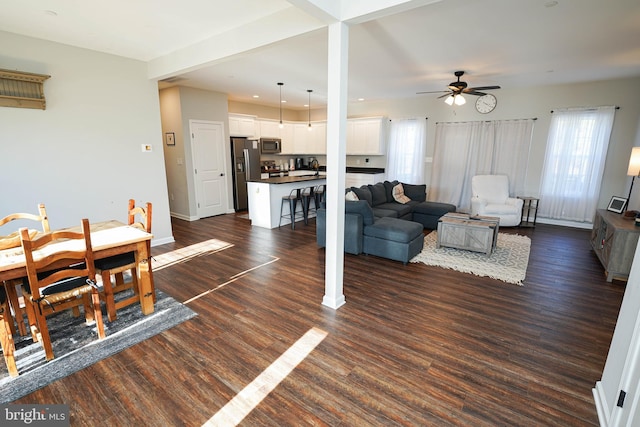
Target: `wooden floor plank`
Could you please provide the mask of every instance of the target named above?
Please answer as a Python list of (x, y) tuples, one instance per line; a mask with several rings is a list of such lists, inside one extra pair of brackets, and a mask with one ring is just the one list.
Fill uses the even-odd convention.
[(242, 425), (278, 426), (291, 425), (333, 426), (426, 425), (490, 426), (497, 425), (598, 425), (590, 388), (600, 379), (624, 291), (624, 282), (606, 283), (604, 271), (589, 246), (590, 231), (540, 224), (534, 229), (504, 229), (500, 231), (528, 235), (532, 240), (529, 266), (523, 287), (421, 264), (404, 264), (372, 256), (345, 254), (344, 291), (347, 303), (337, 311), (323, 306), (325, 250), (316, 247), (314, 221), (300, 227), (266, 230), (254, 227), (238, 215), (231, 214), (190, 222), (172, 219), (175, 243), (152, 248), (153, 257), (213, 239), (227, 243), (222, 249), (208, 251), (153, 271), (156, 287), (190, 306), (199, 316), (14, 402), (19, 403), (70, 403), (72, 425), (172, 425), (201, 426), (312, 328), (316, 328), (328, 334), (295, 369), (243, 418)]

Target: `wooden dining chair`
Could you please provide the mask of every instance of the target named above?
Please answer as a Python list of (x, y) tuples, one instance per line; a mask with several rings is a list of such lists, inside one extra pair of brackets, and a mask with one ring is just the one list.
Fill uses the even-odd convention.
[[(21, 213), (14, 213), (6, 216), (0, 220), (0, 227), (15, 220), (26, 220), (39, 222), (42, 227), (42, 232), (49, 232), (50, 228), (48, 218), (44, 204), (39, 204), (38, 207), (39, 214)], [(20, 247), (21, 243), (19, 230), (6, 236), (0, 236), (0, 249), (4, 249), (16, 247)]]
[(15, 360), (15, 347), (13, 338), (13, 334), (15, 334), (15, 328), (9, 305), (9, 301), (4, 287), (0, 286), (0, 344), (9, 375), (13, 377), (18, 376), (18, 372)]
[[(117, 318), (116, 310), (140, 302), (139, 295), (138, 267), (134, 251), (102, 259), (95, 260), (96, 271), (101, 277), (104, 289), (101, 295), (105, 302), (107, 309), (107, 317), (110, 322)], [(151, 234), (152, 218), (152, 204), (147, 202), (144, 207), (135, 207), (135, 199), (130, 199), (128, 205), (128, 225)], [(133, 289), (133, 295), (115, 302), (115, 294)], [(150, 241), (147, 241), (147, 250), (149, 254), (148, 265), (151, 272)], [(150, 274), (153, 299), (155, 304), (155, 290), (152, 274)], [(124, 275), (126, 271), (130, 271), (130, 280), (126, 281)], [(113, 283), (111, 277), (115, 277)]]
[(53, 231), (33, 238), (25, 227), (20, 230), (21, 241), (25, 257), (28, 280), (22, 287), (31, 330), (34, 341), (40, 341), (45, 349), (46, 361), (54, 358), (53, 350), (46, 319), (52, 313), (78, 306), (83, 305), (87, 324), (95, 323), (100, 340), (105, 337), (98, 287), (95, 281), (94, 257), (91, 244), (89, 220), (83, 218), (80, 232), (68, 230)]
[[(18, 293), (15, 289), (20, 287), (26, 278), (14, 280), (5, 282), (6, 294), (10, 307), (13, 312), (18, 325), (18, 331), (22, 337), (27, 333), (23, 317), (22, 309), (19, 300)], [(40, 223), (43, 233), (50, 232), (49, 220), (46, 211), (45, 204), (38, 204), (38, 214), (22, 213), (15, 213), (6, 216), (0, 220), (0, 227), (13, 221), (35, 221)], [(6, 236), (0, 236), (0, 250), (4, 249), (17, 248), (21, 247), (20, 231), (16, 231)], [(30, 235), (36, 235), (40, 230), (30, 229)], [(8, 322), (13, 320), (9, 317), (11, 313), (6, 313), (5, 318)]]

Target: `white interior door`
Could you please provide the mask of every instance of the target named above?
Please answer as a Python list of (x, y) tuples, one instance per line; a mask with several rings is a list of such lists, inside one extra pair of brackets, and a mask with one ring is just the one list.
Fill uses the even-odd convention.
[(199, 218), (207, 217), (226, 213), (227, 209), (226, 184), (226, 171), (224, 149), (224, 125), (220, 122), (192, 121), (190, 123), (195, 187), (196, 191), (197, 213)]
[(593, 390), (598, 415), (601, 426), (606, 427), (637, 426), (638, 417), (637, 413), (640, 400), (638, 393), (640, 382), (640, 241), (637, 246), (611, 343), (601, 379)]

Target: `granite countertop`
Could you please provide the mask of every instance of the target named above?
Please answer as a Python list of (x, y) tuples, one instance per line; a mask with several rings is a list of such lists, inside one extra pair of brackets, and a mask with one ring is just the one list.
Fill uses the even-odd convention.
[(256, 180), (250, 182), (273, 184), (283, 184), (301, 182), (309, 181), (322, 180), (326, 179), (326, 176), (317, 176), (313, 175), (309, 176), (295, 176), (275, 177), (266, 179)]

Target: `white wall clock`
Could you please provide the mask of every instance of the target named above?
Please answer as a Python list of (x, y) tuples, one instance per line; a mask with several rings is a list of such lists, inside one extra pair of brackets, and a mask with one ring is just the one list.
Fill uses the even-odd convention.
[(491, 94), (487, 94), (482, 96), (477, 99), (475, 104), (476, 110), (480, 113), (484, 114), (489, 113), (494, 110), (497, 104), (497, 100), (495, 96)]

